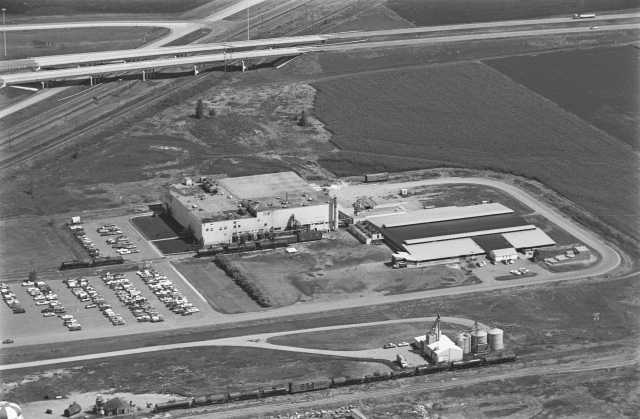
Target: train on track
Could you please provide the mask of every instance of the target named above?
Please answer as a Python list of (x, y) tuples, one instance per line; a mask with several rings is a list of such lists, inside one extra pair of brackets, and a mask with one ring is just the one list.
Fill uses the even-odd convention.
[[(322, 231), (309, 231), (300, 233), (290, 234), (275, 236), (261, 236), (255, 241), (252, 236), (250, 241), (245, 241), (237, 243), (231, 243), (207, 247), (196, 251), (196, 257), (201, 257), (214, 256), (223, 253), (238, 253), (250, 251), (272, 249), (286, 247), (293, 243), (313, 241), (322, 239)], [(241, 237), (243, 241), (247, 237)]]
[(387, 380), (433, 374), (448, 371), (479, 367), (487, 365), (494, 365), (516, 361), (518, 357), (513, 353), (504, 353), (487, 355), (465, 360), (418, 366), (400, 371), (394, 371), (356, 377), (344, 376), (322, 380), (306, 382), (291, 382), (277, 386), (259, 389), (214, 394), (155, 404), (155, 412), (162, 412), (170, 410), (194, 408), (203, 406), (228, 403), (244, 400), (257, 399), (282, 395), (307, 392)]
[(122, 264), (126, 261), (120, 256), (116, 256), (112, 257), (104, 257), (94, 258), (91, 260), (84, 259), (71, 261), (66, 261), (61, 263), (60, 270), (74, 269), (78, 269), (83, 268), (104, 266), (109, 265)]

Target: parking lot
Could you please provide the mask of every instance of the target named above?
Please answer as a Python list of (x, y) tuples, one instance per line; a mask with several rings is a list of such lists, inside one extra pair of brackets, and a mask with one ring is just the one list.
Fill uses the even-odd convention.
[[(97, 248), (100, 252), (100, 257), (119, 256), (112, 244), (107, 244), (108, 240), (123, 236), (127, 237), (134, 248), (140, 252), (121, 255), (126, 260), (137, 261), (153, 259), (163, 256), (150, 244), (130, 222), (131, 216), (121, 216), (112, 218), (96, 220), (90, 220), (84, 221), (81, 225), (84, 229), (86, 236)], [(103, 236), (98, 230), (106, 225), (113, 225), (119, 228), (120, 234), (108, 235)]]
[[(63, 324), (62, 319), (57, 316), (43, 317), (42, 310), (48, 306), (36, 305), (36, 301), (27, 291), (28, 287), (21, 287), (19, 283), (12, 284), (11, 289), (27, 312), (20, 314), (13, 314), (10, 308), (4, 303), (0, 309), (0, 329), (2, 333), (1, 339), (14, 339), (16, 344), (35, 343), (42, 343), (50, 341), (59, 341), (61, 337), (71, 340), (164, 330), (180, 327), (200, 325), (219, 315), (181, 278), (167, 261), (153, 263), (153, 268), (162, 273), (188, 302), (199, 310), (191, 315), (183, 315), (172, 312), (137, 274), (135, 270), (122, 272), (132, 288), (138, 290), (141, 296), (147, 299), (147, 303), (158, 311), (164, 318), (163, 322), (138, 322), (131, 310), (116, 294), (116, 290), (112, 289), (100, 278), (110, 267), (92, 271), (90, 276), (86, 274), (87, 270), (63, 271), (58, 279), (45, 281), (56, 295), (60, 305), (65, 307), (67, 315), (72, 315), (81, 326), (82, 330), (71, 332)], [(84, 308), (93, 301), (81, 301), (62, 280), (84, 277), (88, 283), (114, 312), (120, 315), (125, 324), (115, 326), (98, 307)]]

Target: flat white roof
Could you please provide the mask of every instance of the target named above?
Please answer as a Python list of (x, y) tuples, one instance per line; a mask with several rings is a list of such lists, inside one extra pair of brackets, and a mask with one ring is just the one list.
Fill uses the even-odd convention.
[(463, 255), (473, 255), (486, 253), (483, 249), (470, 238), (459, 239), (436, 242), (423, 243), (403, 246), (416, 261), (422, 261), (442, 259), (462, 256)]
[(499, 203), (487, 204), (462, 207), (453, 206), (436, 208), (414, 211), (404, 214), (391, 214), (384, 217), (379, 217), (375, 220), (375, 224), (385, 228), (389, 228), (410, 225), (421, 224), (452, 220), (513, 213), (512, 210)]
[(517, 255), (517, 252), (515, 248), (507, 248), (505, 249), (496, 249), (489, 252), (491, 254), (497, 256), (506, 256)]
[(455, 239), (465, 238), (485, 235), (505, 233), (522, 231), (527, 230), (532, 230), (536, 228), (534, 225), (526, 225), (522, 226), (518, 226), (471, 232), (439, 236), (427, 237), (405, 240), (404, 245), (412, 245), (421, 243), (436, 242), (447, 241)]
[(503, 233), (503, 237), (516, 249), (545, 246), (556, 245), (555, 241), (551, 238), (539, 228), (531, 230)]

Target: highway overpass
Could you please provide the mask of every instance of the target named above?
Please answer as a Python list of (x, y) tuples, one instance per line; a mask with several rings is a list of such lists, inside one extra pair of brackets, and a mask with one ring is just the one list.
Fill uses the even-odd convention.
[(197, 65), (211, 63), (275, 57), (296, 56), (303, 54), (307, 51), (300, 48), (282, 48), (278, 49), (256, 50), (240, 52), (218, 54), (202, 55), (145, 61), (73, 68), (43, 71), (39, 71), (9, 74), (0, 75), (0, 87), (12, 85), (73, 79), (89, 79), (92, 83), (94, 78), (114, 73), (140, 71), (144, 80), (147, 73), (163, 68), (188, 67), (193, 66), (196, 73)]
[(259, 48), (306, 45), (320, 43), (333, 37), (330, 35), (311, 35), (307, 36), (286, 37), (243, 41), (235, 41), (220, 43), (201, 44), (147, 49), (139, 49), (119, 50), (90, 53), (58, 55), (37, 57), (26, 59), (0, 62), (0, 71), (22, 68), (29, 68), (42, 69), (60, 67), (72, 67), (86, 65), (105, 64), (117, 62), (150, 59), (156, 59), (160, 57), (186, 56), (190, 55), (220, 53), (225, 51), (230, 52)]

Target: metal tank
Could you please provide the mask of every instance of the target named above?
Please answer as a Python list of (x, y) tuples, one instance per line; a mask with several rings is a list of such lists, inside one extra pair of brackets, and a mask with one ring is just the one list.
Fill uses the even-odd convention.
[(471, 352), (477, 352), (486, 349), (487, 341), (487, 332), (480, 330), (475, 330), (471, 332)]
[(463, 351), (464, 353), (464, 348), (465, 334), (462, 332), (461, 332), (456, 335), (456, 342), (457, 346), (461, 348)]
[(464, 346), (460, 348), (464, 349), (463, 350), (463, 353), (467, 354), (470, 353), (471, 349), (471, 337), (468, 333), (464, 333)]
[(488, 331), (488, 343), (489, 347), (493, 350), (500, 350), (504, 349), (504, 345), (503, 341), (504, 331), (498, 328), (493, 328)]

